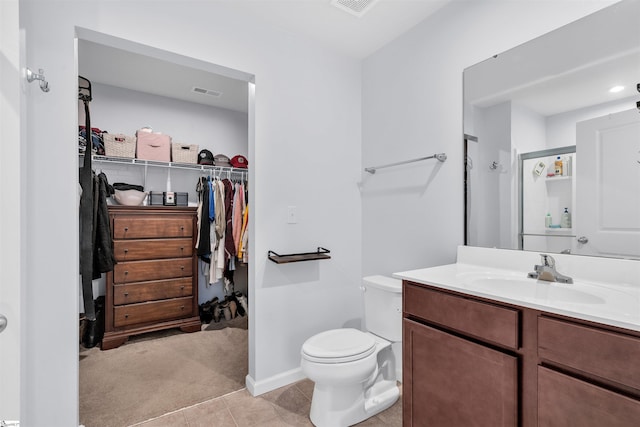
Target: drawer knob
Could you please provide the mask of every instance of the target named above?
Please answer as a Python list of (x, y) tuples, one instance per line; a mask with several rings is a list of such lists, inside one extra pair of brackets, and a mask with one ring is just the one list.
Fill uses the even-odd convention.
[(129, 315), (127, 314), (125, 314), (124, 318), (125, 316), (125, 319), (128, 319)]
[(129, 293), (128, 295), (128, 292), (125, 292), (124, 295), (124, 297), (128, 297)]
[(125, 255), (126, 254), (128, 253), (128, 249), (126, 247), (124, 250)]
[(182, 285), (180, 289), (183, 290), (184, 290), (185, 286), (183, 284), (183, 287)]
[(182, 231), (184, 231), (185, 227), (183, 226), (181, 226), (180, 229)]
[(124, 227), (124, 231), (126, 232), (130, 229), (128, 227)]
[(186, 267), (182, 266), (180, 267), (183, 272), (185, 268)]
[(183, 309), (186, 307), (182, 306), (180, 308), (181, 310), (185, 310)]
[(127, 274), (130, 272), (126, 271), (124, 273), (125, 275), (129, 275)]

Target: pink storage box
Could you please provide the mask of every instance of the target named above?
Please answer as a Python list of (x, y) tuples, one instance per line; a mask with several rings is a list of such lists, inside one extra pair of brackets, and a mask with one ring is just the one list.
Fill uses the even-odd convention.
[(166, 162), (170, 162), (171, 156), (171, 137), (168, 135), (161, 134), (142, 131), (137, 131), (137, 152), (136, 157), (139, 159), (161, 161)]

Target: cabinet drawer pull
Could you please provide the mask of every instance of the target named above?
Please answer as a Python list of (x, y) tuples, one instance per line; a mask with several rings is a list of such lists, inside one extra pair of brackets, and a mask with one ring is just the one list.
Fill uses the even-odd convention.
[(127, 254), (129, 250), (127, 249), (129, 248), (125, 248), (124, 251), (125, 254)]
[(124, 297), (128, 297), (129, 293), (127, 292), (125, 292), (124, 295)]
[(180, 267), (183, 272), (185, 268), (185, 267), (183, 265)]
[(129, 227), (124, 227), (125, 234), (129, 229)]
[(183, 224), (180, 228), (181, 231), (184, 231), (185, 228)]
[(125, 314), (124, 318), (125, 316), (125, 319), (127, 319), (129, 318), (129, 314)]
[(180, 287), (180, 290), (184, 290), (185, 288), (184, 284), (183, 286)]
[(129, 272), (128, 271), (124, 271), (124, 274), (127, 275), (128, 275)]
[(181, 306), (180, 309), (183, 310), (185, 309), (185, 306)]

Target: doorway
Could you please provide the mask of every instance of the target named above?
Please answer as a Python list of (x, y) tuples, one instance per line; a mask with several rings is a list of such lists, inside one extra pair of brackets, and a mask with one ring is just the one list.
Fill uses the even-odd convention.
[[(241, 148), (228, 145), (208, 146), (206, 142), (199, 142), (199, 147), (211, 150), (213, 154), (224, 153), (230, 157), (235, 154), (242, 154), (253, 160), (254, 144), (254, 119), (253, 112), (254, 92), (253, 75), (92, 31), (77, 27), (76, 56), (79, 73), (93, 82), (95, 92), (102, 96), (102, 104), (95, 99), (92, 103), (92, 126), (115, 133), (130, 133), (142, 127), (151, 125), (177, 138), (186, 135), (187, 142), (195, 142), (198, 131), (213, 139), (214, 125), (209, 126), (196, 119), (196, 115), (206, 116), (214, 110), (232, 123), (227, 130), (227, 135), (237, 133), (237, 140), (244, 138), (245, 146)], [(143, 183), (154, 190), (165, 188), (169, 176), (173, 190), (188, 192), (190, 202), (197, 201), (196, 180), (201, 173), (186, 169), (121, 164), (105, 162), (96, 167), (107, 174), (110, 182)], [(152, 124), (140, 116), (136, 119), (131, 111), (151, 110), (153, 102), (154, 113), (160, 111), (160, 105), (179, 105), (179, 117), (189, 113), (189, 123), (169, 129), (171, 118), (164, 117)], [(253, 311), (253, 283), (250, 266), (242, 265), (236, 272), (235, 289), (247, 293), (251, 302), (248, 317)], [(222, 281), (213, 284), (203, 283), (200, 278), (198, 305), (220, 296), (224, 285)], [(94, 297), (104, 294), (106, 284), (104, 278), (94, 282)], [(159, 339), (188, 339), (191, 334), (167, 334), (154, 337)], [(143, 334), (131, 340), (142, 347), (150, 337)], [(171, 88), (173, 82), (184, 83), (180, 95)], [(113, 109), (122, 99), (126, 100), (118, 108), (132, 108), (114, 113)], [(203, 396), (210, 392), (204, 383), (190, 388), (203, 388)], [(227, 96), (204, 93), (196, 89), (207, 89)], [(222, 328), (210, 327), (202, 327), (213, 334)], [(100, 357), (108, 357), (115, 349), (101, 352)], [(109, 118), (106, 126), (100, 124), (99, 117)], [(250, 168), (247, 172), (250, 183), (253, 174)], [(239, 123), (244, 120), (244, 130), (239, 130)], [(248, 344), (246, 339), (244, 350), (248, 357)], [(249, 227), (252, 235), (248, 238), (253, 241), (253, 227)], [(132, 418), (131, 423), (144, 420)], [(193, 128), (197, 128), (195, 133), (187, 133)], [(176, 409), (167, 407), (164, 412)], [(193, 384), (200, 379), (191, 379)], [(238, 383), (237, 379), (228, 386)], [(250, 184), (249, 193), (254, 188)], [(127, 356), (129, 360), (137, 356)], [(248, 359), (243, 364), (248, 367)]]

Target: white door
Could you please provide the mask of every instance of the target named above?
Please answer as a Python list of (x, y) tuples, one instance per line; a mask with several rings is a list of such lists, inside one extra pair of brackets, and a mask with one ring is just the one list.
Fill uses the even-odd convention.
[(0, 399), (0, 421), (17, 421), (20, 417), (20, 365), (21, 331), (20, 289), (21, 277), (20, 203), (9, 203), (20, 199), (20, 190), (16, 177), (20, 176), (21, 136), (20, 114), (21, 110), (20, 34), (18, 21), (18, 1), (9, 1), (1, 0), (0, 5), (0, 50), (2, 54), (0, 62), (0, 234)]
[(573, 253), (588, 255), (607, 256), (630, 258), (640, 258), (640, 113), (634, 109), (577, 123), (577, 156), (580, 160), (580, 164), (576, 171), (576, 207), (573, 222), (577, 241)]

